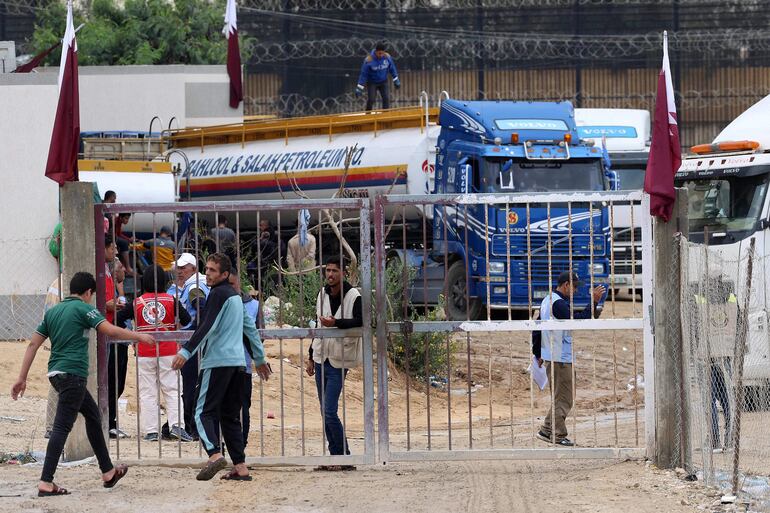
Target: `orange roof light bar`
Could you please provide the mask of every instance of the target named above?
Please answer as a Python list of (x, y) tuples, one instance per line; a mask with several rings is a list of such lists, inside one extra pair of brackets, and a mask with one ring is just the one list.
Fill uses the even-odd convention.
[(755, 141), (743, 140), (745, 141), (727, 141), (718, 143), (697, 145), (692, 147), (691, 151), (696, 154), (706, 154), (733, 151), (754, 151), (758, 149), (760, 145)]

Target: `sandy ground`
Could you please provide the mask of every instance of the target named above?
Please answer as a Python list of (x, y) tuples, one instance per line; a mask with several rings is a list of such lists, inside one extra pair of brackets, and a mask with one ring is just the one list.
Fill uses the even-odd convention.
[[(44, 511), (221, 511), (223, 506), (232, 511), (260, 509), (281, 512), (372, 511), (394, 512), (437, 511), (504, 511), (615, 512), (630, 508), (640, 512), (676, 512), (712, 510), (713, 492), (637, 461), (512, 461), (439, 462), (366, 466), (352, 473), (322, 473), (303, 468), (257, 469), (253, 483), (195, 482), (194, 469), (183, 468), (132, 467), (130, 476), (113, 491), (100, 489), (94, 464), (60, 469), (56, 481), (78, 492), (71, 497), (42, 500), (32, 496), (40, 465), (0, 465), (0, 496), (5, 510)], [(549, 393), (532, 389), (526, 367), (529, 357), (527, 335), (476, 334), (457, 337), (448, 387), (426, 387), (424, 380), (408, 379), (392, 368), (389, 380), (389, 425), (392, 451), (448, 448), (450, 435), (453, 449), (503, 447), (544, 449), (549, 446), (533, 437), (549, 403)], [(641, 332), (582, 332), (576, 336), (577, 399), (575, 413), (568, 422), (571, 437), (582, 447), (640, 447), (644, 439), (642, 349)], [(307, 350), (307, 340), (267, 341), (266, 349), (276, 374), (267, 384), (255, 380), (248, 456), (322, 455), (322, 434), (314, 382), (301, 374), (300, 357)], [(8, 395), (26, 344), (0, 341), (0, 454), (45, 450), (44, 430), (47, 386), (44, 376), (47, 352), (41, 351), (33, 368), (26, 398), (16, 403)], [(132, 437), (120, 443), (120, 459), (158, 458), (171, 463), (179, 455), (195, 457), (200, 453), (197, 444), (145, 443), (137, 435), (135, 363), (130, 359), (126, 394), (128, 405), (119, 422)], [(357, 369), (346, 380), (345, 420), (353, 454), (363, 453), (363, 378)], [(616, 316), (631, 316), (631, 302), (618, 302)], [(118, 457), (118, 444), (111, 442), (112, 454)]]
[(57, 481), (74, 492), (70, 497), (40, 498), (32, 496), (39, 468), (0, 466), (0, 492), (4, 511), (99, 513), (104, 511), (144, 513), (158, 511), (190, 512), (255, 511), (290, 513), (313, 513), (346, 511), (380, 513), (457, 512), (536, 512), (540, 511), (602, 513), (629, 511), (640, 513), (722, 511), (713, 504), (716, 498), (697, 484), (683, 482), (671, 472), (657, 471), (640, 462), (615, 463), (585, 461), (581, 462), (484, 462), (397, 464), (367, 467), (349, 473), (324, 473), (303, 469), (252, 470), (254, 481), (245, 483), (197, 482), (193, 480), (194, 470), (136, 467), (113, 491), (99, 487), (96, 467), (90, 466), (60, 470)]

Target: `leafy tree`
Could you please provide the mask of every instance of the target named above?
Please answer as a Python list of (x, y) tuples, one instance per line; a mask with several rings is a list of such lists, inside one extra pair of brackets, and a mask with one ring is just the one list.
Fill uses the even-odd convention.
[[(225, 0), (126, 0), (121, 4), (115, 0), (92, 0), (81, 4), (73, 13), (75, 26), (86, 23), (77, 35), (79, 64), (84, 65), (223, 64), (226, 59), (227, 45), (222, 30), (224, 22)], [(38, 12), (35, 29), (31, 41), (35, 54), (56, 43), (63, 35), (66, 13), (65, 2), (55, 1)], [(248, 55), (252, 40), (239, 33), (242, 55)], [(46, 59), (45, 65), (58, 65), (61, 53), (57, 50)]]

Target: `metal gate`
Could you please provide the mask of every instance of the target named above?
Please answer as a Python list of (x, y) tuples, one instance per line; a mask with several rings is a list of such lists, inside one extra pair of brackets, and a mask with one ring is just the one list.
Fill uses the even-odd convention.
[[(309, 326), (313, 313), (287, 323), (286, 313), (292, 307), (282, 294), (306, 282), (288, 282), (292, 274), (278, 265), (271, 275), (264, 264), (257, 231), (255, 254), (245, 256), (239, 243), (234, 250), (237, 267), (252, 263), (249, 272), (258, 291), (266, 290), (265, 281), (277, 281), (276, 325), (260, 329), (264, 341), (276, 341), (269, 350), (276, 378), (266, 384), (255, 381), (253, 411), (259, 411), (246, 462), (258, 465), (369, 464), (380, 461), (518, 458), (623, 458), (643, 455), (644, 440), (652, 437), (652, 352), (650, 318), (652, 267), (649, 216), (636, 215), (647, 210), (647, 200), (638, 192), (597, 192), (490, 195), (380, 196), (374, 199), (374, 248), (369, 199), (250, 201), (246, 202), (97, 205), (97, 220), (120, 213), (136, 214), (123, 231), (135, 239), (155, 239), (162, 223), (173, 226), (176, 260), (183, 250), (203, 259), (204, 237), (212, 250), (222, 250), (223, 241), (202, 231), (202, 227), (223, 214), (233, 221), (237, 241), (248, 240), (262, 219), (275, 221), (279, 233), (299, 211), (308, 211), (317, 229), (320, 263), (331, 252), (346, 252), (335, 234), (347, 234), (359, 265), (357, 273), (362, 297), (364, 328), (346, 331)], [(353, 455), (328, 456), (322, 418), (314, 388), (303, 375), (304, 353), (313, 337), (339, 338), (354, 335), (363, 337), (363, 368), (347, 380), (340, 400), (341, 416)], [(536, 438), (543, 416), (555, 410), (550, 392), (538, 390), (525, 370), (530, 357), (530, 332), (537, 330), (575, 330), (571, 395), (576, 405), (565, 423), (575, 447), (556, 446)], [(645, 292), (641, 301), (633, 294), (624, 300), (612, 293), (599, 319), (575, 319), (583, 305), (570, 301), (571, 319), (541, 321), (533, 315), (559, 271), (577, 268), (591, 285), (602, 283), (622, 293), (621, 266), (628, 264), (631, 282), (642, 272)], [(147, 464), (199, 463), (202, 454), (198, 444), (143, 440), (141, 415), (161, 416), (160, 405), (151, 411), (122, 411), (116, 385), (113, 392), (118, 428), (128, 430), (133, 438), (112, 440), (111, 451)], [(99, 340), (100, 405), (107, 416), (109, 348), (126, 342), (117, 340)], [(189, 330), (158, 333), (158, 340), (187, 341)], [(375, 445), (374, 412), (374, 378), (377, 382), (378, 438)], [(356, 413), (344, 399), (355, 393), (363, 406)], [(373, 316), (376, 308), (377, 353), (372, 353)], [(468, 305), (466, 319), (456, 319), (457, 303)], [(308, 274), (323, 280), (322, 267), (314, 264)], [(376, 259), (374, 297), (370, 258), (373, 251)], [(135, 242), (130, 248), (134, 261), (143, 246)], [(179, 227), (188, 223), (188, 240), (181, 240)], [(97, 249), (103, 246), (104, 231), (97, 229)], [(98, 273), (99, 291), (105, 291), (104, 273)], [(139, 382), (139, 356), (134, 356), (135, 378)], [(101, 294), (97, 303), (103, 311), (106, 298)], [(446, 313), (453, 308), (455, 320), (446, 320)], [(617, 219), (625, 211), (629, 218), (625, 224)], [(620, 256), (618, 240), (627, 241)], [(157, 262), (157, 247), (148, 250)], [(482, 262), (499, 261), (495, 269)]]
[[(591, 192), (475, 195), (379, 195), (374, 204), (376, 293), (377, 310), (378, 453), (380, 461), (642, 457), (646, 438), (652, 437), (652, 334), (649, 314), (652, 288), (651, 229), (647, 199), (639, 192)], [(575, 404), (566, 422), (574, 447), (559, 446), (536, 438), (544, 415), (555, 412), (553, 392), (541, 392), (524, 370), (531, 357), (530, 334), (533, 330), (566, 330), (574, 330), (571, 396)], [(570, 320), (536, 320), (534, 315), (560, 271), (580, 269), (591, 287), (603, 282), (611, 291), (599, 319), (575, 319), (582, 306), (570, 300)], [(644, 293), (641, 301), (634, 293), (623, 301), (620, 274), (643, 275)], [(465, 305), (466, 317), (457, 319), (458, 307)], [(392, 237), (392, 230), (401, 224), (400, 237)]]
[[(274, 315), (274, 321), (259, 330), (263, 342), (278, 341), (265, 348), (275, 375), (266, 383), (253, 377), (254, 386), (252, 411), (259, 411), (259, 419), (252, 418), (253, 434), (246, 451), (248, 465), (347, 465), (375, 463), (373, 368), (371, 316), (371, 239), (370, 207), (367, 199), (351, 199), (218, 202), (189, 202), (162, 204), (102, 204), (95, 206), (97, 261), (105, 260), (105, 235), (102, 220), (113, 217), (112, 238), (118, 237), (115, 218), (119, 214), (132, 214), (122, 234), (129, 239), (127, 253), (135, 271), (145, 252), (152, 262), (158, 262), (160, 244), (140, 243), (156, 240), (163, 224), (173, 232), (173, 261), (184, 252), (192, 253), (199, 266), (212, 251), (222, 251), (230, 255), (240, 276), (250, 281), (259, 294), (261, 316)], [(160, 401), (143, 411), (138, 392), (129, 391), (135, 379), (137, 389), (143, 379), (151, 379), (158, 398), (162, 395), (159, 357), (128, 356), (126, 392), (120, 392), (119, 371), (110, 372), (109, 354), (115, 369), (120, 367), (118, 347), (131, 345), (128, 341), (101, 339), (98, 343), (99, 394), (100, 406), (105, 417), (113, 410), (117, 429), (129, 436), (110, 440), (110, 450), (121, 460), (153, 465), (199, 463), (205, 455), (198, 443), (146, 439), (144, 416), (150, 416), (155, 430), (169, 414), (169, 408), (182, 408), (183, 384), (178, 372), (172, 399)], [(317, 239), (319, 261), (323, 263), (330, 251), (340, 255), (346, 251), (340, 237), (358, 241), (349, 245), (357, 257), (356, 276), (359, 280), (364, 328), (345, 330), (315, 327), (315, 299), (319, 290), (301, 292), (306, 283), (323, 284), (323, 271), (313, 255), (313, 265), (302, 262), (298, 270), (290, 271), (284, 266), (286, 225), (299, 225), (298, 215), (306, 212), (310, 235)], [(340, 402), (340, 416), (345, 434), (350, 441), (351, 455), (334, 457), (328, 454), (323, 420), (315, 385), (305, 374), (306, 353), (313, 338), (321, 337), (338, 339), (351, 336), (363, 338), (363, 368), (350, 371), (355, 376), (344, 379)], [(262, 221), (269, 221), (278, 229), (274, 239), (279, 242), (273, 253), (266, 253), (267, 242), (261, 237)], [(228, 220), (238, 243), (228, 247), (221, 231), (206, 229), (217, 226), (221, 215)], [(191, 331), (154, 332), (155, 340), (184, 342), (190, 338)], [(98, 269), (97, 307), (105, 312), (105, 269)], [(154, 376), (142, 375), (142, 358), (156, 361)], [(127, 296), (139, 290), (129, 277), (124, 283)], [(355, 411), (346, 402), (353, 394), (363, 405)], [(266, 304), (267, 290), (272, 290), (278, 301), (272, 306)], [(286, 301), (290, 289), (297, 299), (293, 305)]]

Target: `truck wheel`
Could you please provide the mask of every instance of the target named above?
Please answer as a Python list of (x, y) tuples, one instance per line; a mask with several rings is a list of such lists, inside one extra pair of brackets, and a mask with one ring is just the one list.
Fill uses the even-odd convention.
[(469, 298), (469, 304), (466, 304), (466, 273), (465, 266), (463, 261), (457, 261), (450, 266), (447, 275), (447, 298), (445, 298), (445, 307), (448, 320), (456, 321), (473, 320), (477, 319), (482, 309), (482, 304), (479, 299)]
[(743, 405), (742, 411), (749, 412), (754, 412), (760, 410), (759, 400), (760, 396), (758, 387), (752, 386), (744, 386), (744, 390)]

